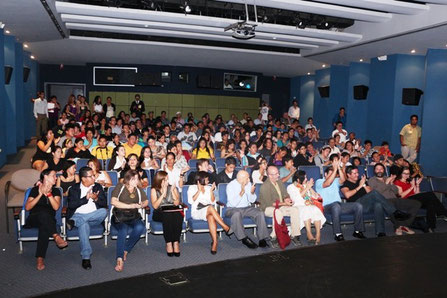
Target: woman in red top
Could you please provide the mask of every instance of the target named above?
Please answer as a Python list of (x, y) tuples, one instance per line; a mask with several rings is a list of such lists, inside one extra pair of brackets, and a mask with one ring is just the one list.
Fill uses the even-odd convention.
[(447, 210), (438, 199), (433, 192), (420, 192), (420, 184), (423, 178), (415, 179), (410, 179), (410, 171), (408, 167), (403, 167), (402, 172), (394, 182), (398, 189), (400, 197), (404, 199), (413, 199), (419, 201), (421, 204), (421, 208), (427, 209), (427, 224), (432, 232), (436, 227), (436, 216), (442, 215), (447, 216)]

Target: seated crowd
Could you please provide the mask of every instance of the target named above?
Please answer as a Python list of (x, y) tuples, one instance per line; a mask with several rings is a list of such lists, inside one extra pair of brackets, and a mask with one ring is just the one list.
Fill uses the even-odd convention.
[[(299, 116), (290, 112), (296, 104), (279, 119), (274, 119), (264, 103), (255, 121), (245, 113), (240, 121), (233, 113), (226, 123), (219, 114), (213, 121), (207, 113), (197, 120), (190, 112), (185, 120), (179, 111), (170, 122), (164, 111), (157, 118), (153, 112), (145, 113), (144, 104), (136, 94), (129, 115), (122, 111), (116, 116), (111, 97), (101, 109), (101, 97), (96, 97), (93, 115), (89, 110), (88, 104), (77, 103), (73, 96), (55, 124), (37, 142), (37, 150), (32, 160), (32, 167), (42, 172), (41, 179), (31, 191), (25, 207), (30, 212), (25, 227), (36, 227), (40, 230), (36, 253), (38, 270), (42, 270), (49, 237), (53, 237), (59, 249), (69, 245), (57, 232), (54, 216), (65, 197), (67, 204), (67, 230), (78, 228), (83, 268), (90, 269), (92, 249), (89, 242), (90, 228), (103, 222), (108, 217), (108, 209), (113, 207), (111, 223), (117, 231), (116, 258), (116, 271), (122, 271), (127, 256), (145, 231), (144, 209), (152, 209), (152, 220), (162, 223), (167, 255), (180, 257), (180, 238), (183, 230), (186, 202), (190, 205), (192, 219), (206, 221), (212, 242), (209, 252), (217, 254), (217, 231), (223, 231), (229, 238), (232, 234), (248, 248), (267, 247), (279, 248), (275, 227), (269, 233), (267, 221), (280, 224), (284, 216), (290, 221), (290, 239), (295, 246), (302, 246), (301, 230), (305, 228), (308, 243), (318, 245), (321, 240), (321, 230), (326, 222), (331, 222), (335, 241), (344, 241), (341, 226), (344, 215), (351, 215), (354, 222), (353, 237), (364, 239), (364, 216), (371, 214), (374, 219), (377, 238), (385, 236), (385, 218), (390, 217), (396, 235), (413, 234), (412, 227), (431, 233), (436, 227), (436, 216), (447, 215), (447, 211), (432, 192), (420, 192), (422, 174), (418, 167), (404, 160), (401, 154), (391, 155), (387, 141), (375, 148), (368, 139), (362, 143), (355, 134), (344, 129), (345, 118), (334, 121), (334, 130), (330, 139), (321, 140), (313, 119), (309, 118), (304, 128), (299, 121)], [(248, 236), (244, 227), (244, 218), (250, 218), (256, 227), (257, 242)], [(363, 174), (366, 164), (374, 166), (374, 176), (367, 180)], [(308, 177), (305, 166), (317, 166), (319, 177)], [(426, 220), (414, 220), (420, 208), (427, 209)], [(226, 199), (219, 198), (219, 184), (226, 184)], [(75, 168), (78, 159), (89, 159), (85, 167)], [(106, 190), (113, 186), (111, 201), (108, 207)], [(182, 191), (187, 184), (188, 188), (184, 203)], [(109, 174), (116, 172), (117, 182)]]

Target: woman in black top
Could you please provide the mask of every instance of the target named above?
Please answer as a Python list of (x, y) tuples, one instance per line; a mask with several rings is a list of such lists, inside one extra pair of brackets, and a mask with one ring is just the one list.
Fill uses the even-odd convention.
[(85, 148), (84, 144), (84, 140), (81, 138), (76, 138), (75, 142), (75, 146), (71, 148), (66, 152), (65, 157), (67, 159), (82, 158), (89, 159), (93, 157), (88, 149)]
[(37, 142), (37, 150), (32, 159), (32, 167), (38, 171), (42, 171), (44, 168), (46, 160), (52, 157), (51, 153), (54, 149), (56, 145), (54, 134), (52, 130), (48, 130), (46, 134)]
[(314, 160), (314, 156), (308, 157), (306, 155), (306, 145), (301, 143), (301, 144), (298, 145), (298, 154), (295, 156), (294, 161), (294, 167), (297, 168), (300, 166), (308, 166), (315, 165)]
[(68, 160), (64, 162), (64, 165), (63, 174), (57, 178), (57, 187), (61, 187), (63, 190), (63, 194), (64, 196), (68, 196), (68, 189), (75, 184), (80, 182), (80, 178), (79, 177), (76, 173), (76, 165), (74, 161)]
[(145, 170), (141, 169), (140, 164), (138, 160), (138, 156), (137, 155), (132, 153), (128, 156), (127, 161), (128, 159), (127, 164), (125, 168), (120, 174), (120, 183), (123, 183), (123, 179), (125, 174), (128, 170), (134, 170), (138, 172), (139, 173), (140, 181), (141, 184), (140, 187), (145, 188), (149, 185), (149, 182), (147, 174)]
[(67, 242), (63, 240), (57, 231), (55, 215), (61, 204), (61, 195), (59, 189), (55, 188), (54, 186), (56, 182), (56, 172), (52, 170), (48, 169), (43, 171), (40, 176), (40, 184), (32, 189), (26, 202), (25, 208), (29, 213), (24, 228), (39, 228), (36, 252), (37, 264), (37, 269), (42, 271), (45, 267), (44, 260), (48, 246), (49, 237), (53, 237), (56, 244), (60, 249), (67, 247)]
[(45, 163), (44, 169), (50, 169), (56, 171), (56, 173), (62, 173), (62, 172), (64, 168), (64, 164), (65, 160), (62, 157), (62, 148), (59, 146), (55, 146), (52, 152), (52, 157), (46, 160), (46, 165)]

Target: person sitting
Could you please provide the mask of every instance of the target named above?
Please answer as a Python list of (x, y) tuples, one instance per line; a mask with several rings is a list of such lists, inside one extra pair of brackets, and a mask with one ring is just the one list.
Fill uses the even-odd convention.
[(56, 142), (53, 131), (52, 130), (48, 130), (44, 136), (37, 142), (37, 149), (32, 159), (32, 167), (37, 170), (41, 172), (44, 168), (45, 164), (48, 159), (52, 158), (51, 152), (53, 152), (53, 151), (56, 146)]
[(200, 171), (195, 175), (196, 185), (191, 185), (188, 189), (187, 195), (188, 197), (188, 203), (192, 206), (191, 215), (192, 218), (198, 220), (203, 220), (208, 222), (209, 232), (212, 238), (211, 249), (211, 254), (217, 254), (217, 223), (222, 227), (228, 236), (232, 233), (229, 226), (225, 224), (223, 220), (214, 207), (215, 197), (214, 195), (215, 185), (209, 186), (208, 173), (204, 171)]
[(140, 156), (142, 148), (141, 146), (137, 144), (137, 137), (135, 134), (131, 133), (128, 137), (128, 141), (126, 143), (122, 144), (126, 151), (126, 159), (130, 154), (134, 154), (138, 157)]
[(329, 159), (329, 153), (331, 152), (331, 148), (329, 146), (325, 145), (326, 146), (323, 146), (319, 153), (314, 159), (315, 165), (319, 167), (320, 167), (321, 173), (323, 172), (323, 167), (326, 166), (330, 165), (331, 163)]
[(248, 153), (244, 154), (242, 158), (242, 165), (244, 169), (249, 168), (253, 168), (257, 163), (257, 157), (261, 154), (257, 152), (258, 148), (256, 143), (253, 142), (249, 144), (248, 149)]
[(56, 145), (53, 149), (51, 158), (47, 159), (43, 168), (44, 169), (51, 169), (55, 171), (57, 172), (55, 173), (62, 173), (62, 172), (64, 168), (65, 161), (62, 157), (62, 148)]
[(390, 175), (400, 176), (405, 163), (403, 156), (400, 154), (395, 154), (393, 157), (393, 164), (390, 168)]
[(271, 158), (269, 162), (269, 165), (273, 165), (278, 167), (282, 167), (284, 164), (283, 158), (287, 155), (288, 151), (287, 147), (281, 147)]
[[(226, 192), (227, 198), (227, 206), (225, 216), (231, 218), (231, 229), (234, 233), (237, 239), (241, 241), (246, 246), (251, 249), (254, 249), (258, 247), (268, 247), (266, 239), (269, 237), (267, 227), (265, 220), (264, 212), (257, 208), (252, 206), (257, 197), (255, 193), (255, 185), (250, 183), (248, 171), (242, 170), (238, 172), (236, 179), (230, 182), (227, 186)], [(259, 244), (255, 243), (246, 235), (242, 218), (249, 217), (256, 223), (257, 238), (259, 239)]]
[(370, 165), (376, 166), (375, 165), (380, 163), (384, 165), (385, 166), (390, 166), (392, 165), (390, 161), (388, 160), (388, 156), (385, 156), (385, 158), (382, 162), (381, 159), (381, 157), (378, 152), (374, 152), (371, 157), (371, 160), (369, 164)]
[(233, 157), (237, 157), (236, 150), (236, 144), (234, 140), (230, 139), (222, 149), (221, 152), (221, 158)]
[(180, 132), (177, 136), (178, 140), (182, 142), (182, 146), (189, 150), (191, 150), (192, 149), (194, 144), (197, 141), (197, 137), (194, 132), (191, 131), (191, 125), (187, 123), (183, 127), (183, 131)]
[(284, 157), (284, 166), (280, 168), (279, 172), (280, 174), (281, 181), (284, 183), (292, 183), (292, 178), (295, 173), (297, 169), (294, 166), (294, 159), (289, 155), (288, 155)]
[(225, 169), (218, 174), (215, 182), (217, 186), (220, 183), (229, 183), (235, 179), (236, 179), (238, 171), (235, 171), (236, 165), (236, 160), (235, 158), (230, 156), (225, 159)]
[(101, 224), (107, 216), (107, 198), (101, 185), (94, 182), (94, 178), (92, 169), (88, 167), (82, 167), (79, 171), (81, 182), (76, 184), (70, 188), (68, 196), (67, 227), (70, 231), (74, 227), (78, 227), (82, 261), (82, 267), (87, 270), (92, 269), (90, 258), (92, 253), (92, 249), (89, 241), (90, 231), (90, 227)]
[(49, 237), (53, 237), (57, 247), (61, 249), (68, 246), (67, 242), (63, 240), (57, 231), (56, 225), (57, 225), (55, 217), (56, 211), (60, 208), (61, 200), (61, 195), (60, 190), (54, 187), (56, 182), (56, 171), (49, 169), (41, 171), (39, 185), (32, 188), (25, 205), (25, 210), (30, 211), (25, 223), (24, 228), (39, 228), (35, 258), (37, 258), (37, 270), (43, 270), (45, 267), (44, 260), (46, 256), (46, 252), (48, 247)]
[[(300, 217), (301, 221), (300, 226), (301, 230), (304, 226), (306, 229), (308, 243), (309, 241), (317, 245), (321, 242), (321, 229), (326, 221), (326, 219), (322, 211), (315, 205), (314, 201), (321, 197), (313, 189), (314, 182), (313, 179), (307, 180), (306, 171), (296, 171), (293, 177), (293, 183), (287, 187), (287, 192), (293, 202), (293, 206), (298, 207), (300, 212)], [(312, 233), (311, 224), (314, 224), (316, 232), (315, 238)]]
[(363, 148), (361, 148), (359, 154), (360, 152), (360, 157), (365, 159), (368, 160), (369, 160), (374, 152), (376, 152), (376, 151), (372, 146), (372, 141), (368, 140), (365, 140)]
[(97, 147), (98, 143), (97, 139), (95, 137), (95, 129), (93, 128), (86, 128), (85, 133), (86, 133), (84, 143), (85, 148), (92, 152), (93, 148)]
[(145, 170), (156, 170), (160, 168), (160, 167), (156, 159), (153, 158), (152, 152), (149, 146), (146, 146), (142, 148), (142, 149), (139, 160), (141, 168)]
[(107, 167), (108, 172), (109, 171), (114, 171), (118, 172), (119, 175), (121, 171), (125, 169), (127, 162), (125, 156), (126, 154), (125, 149), (122, 145), (118, 145), (114, 148), (113, 152), (112, 157)]
[(111, 159), (112, 158), (113, 148), (108, 146), (107, 145), (107, 137), (104, 135), (99, 135), (98, 145), (92, 148), (91, 153), (92, 155), (98, 159), (103, 160)]
[(327, 213), (331, 214), (334, 237), (335, 241), (343, 241), (344, 237), (342, 233), (340, 221), (341, 219), (341, 215), (348, 214), (354, 214), (354, 231), (353, 236), (356, 238), (363, 239), (367, 238), (363, 234), (364, 230), (363, 213), (363, 206), (357, 202), (352, 202), (342, 203), (340, 195), (340, 186), (345, 182), (345, 174), (339, 166), (339, 162), (336, 158), (330, 167), (327, 167), (324, 172), (324, 179), (318, 179), (315, 184), (316, 192), (322, 195), (324, 207)]
[(253, 167), (253, 170), (251, 174), (251, 179), (254, 185), (255, 184), (262, 184), (267, 178), (267, 166), (268, 164), (266, 158), (260, 155), (257, 160), (257, 164)]
[(179, 245), (183, 222), (182, 206), (180, 200), (180, 196), (177, 189), (174, 185), (170, 185), (168, 181), (168, 173), (164, 171), (158, 171), (154, 177), (151, 190), (151, 202), (154, 209), (153, 220), (158, 222), (162, 222), (163, 230), (163, 234), (166, 244), (166, 252), (169, 257), (175, 256), (180, 257), (180, 249)]
[[(167, 147), (167, 151), (170, 152), (174, 153), (175, 157), (175, 160), (174, 167), (180, 169), (180, 170), (188, 168), (189, 171), (189, 166), (186, 158), (181, 152), (179, 155), (179, 149), (177, 145), (177, 141), (176, 141), (172, 143), (169, 143)], [(161, 168), (164, 168), (166, 163), (166, 156), (161, 162)]]
[(125, 221), (121, 221), (117, 218), (115, 212), (112, 218), (112, 223), (118, 231), (116, 253), (116, 259), (117, 261), (115, 269), (118, 273), (123, 270), (124, 262), (127, 258), (127, 254), (131, 252), (132, 249), (139, 240), (142, 233), (145, 229), (145, 225), (138, 210), (144, 208), (148, 205), (148, 199), (144, 190), (138, 187), (140, 183), (138, 171), (130, 170), (124, 175), (123, 184), (119, 183), (112, 192), (111, 205), (118, 210), (124, 209), (129, 212), (131, 209), (133, 214), (133, 218)]
[(81, 158), (90, 159), (92, 156), (89, 150), (85, 148), (84, 144), (84, 140), (81, 138), (76, 138), (74, 147), (69, 149), (66, 153), (65, 158), (68, 159)]
[(398, 193), (398, 187), (393, 183), (397, 176), (393, 175), (386, 178), (385, 175), (385, 167), (382, 163), (377, 163), (374, 167), (374, 177), (371, 177), (368, 181), (369, 186), (374, 190), (378, 191), (381, 194), (393, 204), (397, 208), (405, 211), (412, 216), (408, 219), (401, 222), (397, 221), (394, 227), (396, 235), (402, 235), (402, 233), (411, 234), (415, 232), (408, 228), (413, 222), (421, 206), (420, 202), (413, 200), (408, 200), (402, 199), (397, 197)]
[(143, 188), (145, 188), (149, 185), (149, 181), (146, 170), (141, 169), (137, 155), (132, 153), (128, 157), (126, 166), (124, 170), (120, 172), (120, 177), (119, 179), (122, 184), (125, 174), (128, 170), (134, 170), (138, 172), (140, 176), (140, 181), (141, 185), (139, 185)]
[(175, 160), (176, 156), (173, 152), (169, 152), (166, 156), (166, 161), (162, 168), (168, 175), (169, 184), (177, 187), (180, 193), (184, 184), (184, 179), (185, 173), (189, 171), (189, 167), (188, 164), (185, 168), (181, 169), (177, 167), (175, 167)]
[(208, 146), (207, 145), (207, 141), (205, 138), (201, 137), (197, 143), (197, 144), (196, 148), (192, 151), (192, 154), (191, 159), (210, 159), (215, 160), (213, 149)]
[(343, 128), (343, 122), (339, 121), (336, 123), (335, 130), (331, 133), (333, 139), (337, 133), (340, 137), (340, 143), (344, 144), (347, 140), (348, 138), (348, 134), (346, 130), (344, 129)]
[(298, 152), (296, 156), (293, 160), (293, 164), (295, 168), (298, 168), (300, 166), (308, 166), (315, 165), (314, 160), (314, 156), (307, 157), (307, 149), (305, 144), (304, 143), (300, 143), (298, 146)]
[[(274, 213), (275, 211), (276, 222), (280, 225), (284, 216), (290, 216), (291, 228), (291, 237), (292, 243), (296, 246), (301, 246), (300, 237), (300, 213), (298, 208), (293, 206), (293, 202), (290, 198), (283, 183), (279, 178), (279, 170), (274, 166), (269, 166), (267, 169), (268, 178), (262, 185), (260, 189), (259, 200), (261, 210), (265, 212), (265, 216), (274, 217)], [(276, 248), (278, 247), (275, 230), (273, 227), (271, 235), (272, 241), (272, 246)], [(274, 208), (279, 200), (279, 209)]]
[(198, 172), (203, 171), (209, 173), (209, 181), (211, 184), (216, 182), (217, 175), (216, 175), (214, 167), (210, 164), (208, 159), (199, 159), (196, 164), (196, 166), (197, 170), (189, 173), (186, 184), (189, 185), (194, 185), (196, 184), (196, 180), (195, 176)]
[(385, 226), (384, 222), (385, 218), (384, 211), (390, 216), (393, 223), (396, 224), (396, 220), (403, 221), (409, 218), (410, 215), (397, 209), (378, 192), (371, 189), (371, 187), (366, 184), (366, 176), (364, 175), (359, 179), (358, 167), (354, 166), (348, 166), (346, 169), (347, 178), (341, 188), (341, 191), (347, 200), (351, 202), (358, 202), (363, 205), (364, 212), (374, 212), (376, 236), (381, 237), (386, 236), (385, 231)]
[(112, 181), (107, 171), (103, 171), (100, 163), (98, 159), (96, 158), (92, 158), (88, 161), (87, 166), (91, 168), (92, 170), (95, 181), (95, 183), (98, 183), (104, 187), (102, 188), (107, 188), (111, 186), (112, 186)]
[(329, 154), (329, 156), (333, 154), (340, 154), (340, 149), (336, 146), (336, 142), (334, 138), (330, 138), (328, 141), (328, 145), (331, 150)]
[(401, 172), (399, 176), (394, 180), (394, 184), (397, 186), (399, 195), (401, 198), (406, 199), (415, 200), (421, 203), (421, 208), (426, 209), (427, 211), (426, 219), (431, 233), (436, 229), (436, 216), (439, 215), (447, 216), (447, 210), (442, 204), (433, 192), (420, 192), (420, 183), (422, 182), (422, 178), (416, 179), (410, 179), (410, 169), (407, 167), (403, 167)]
[(57, 179), (57, 187), (61, 187), (63, 191), (63, 196), (67, 196), (68, 194), (68, 189), (75, 184), (80, 182), (80, 180), (78, 174), (76, 174), (76, 163), (70, 160), (66, 160), (64, 164), (64, 168), (62, 174)]

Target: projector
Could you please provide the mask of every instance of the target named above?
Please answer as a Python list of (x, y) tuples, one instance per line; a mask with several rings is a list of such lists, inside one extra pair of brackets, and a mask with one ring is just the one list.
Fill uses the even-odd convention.
[(243, 22), (238, 22), (225, 27), (224, 32), (231, 30), (233, 31), (232, 37), (238, 39), (242, 39), (247, 40), (252, 38), (255, 37), (255, 27), (258, 25), (248, 23), (245, 21), (241, 21)]

